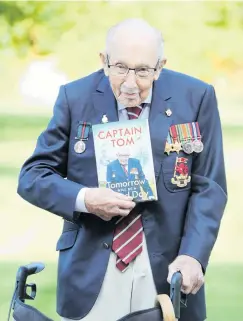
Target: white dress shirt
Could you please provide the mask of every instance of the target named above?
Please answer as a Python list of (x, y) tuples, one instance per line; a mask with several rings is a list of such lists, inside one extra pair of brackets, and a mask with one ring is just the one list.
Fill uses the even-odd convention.
[[(88, 211), (85, 205), (85, 200), (84, 202), (85, 194), (85, 193), (88, 188), (87, 189), (86, 187), (81, 189), (77, 196), (75, 206), (75, 211), (80, 212), (84, 212), (88, 213)], [(128, 116), (127, 112), (126, 107), (118, 102), (117, 104), (118, 110), (118, 115), (119, 121), (127, 120), (129, 119)], [(148, 119), (149, 117), (150, 107), (149, 105), (144, 107), (139, 116), (139, 118), (144, 119)], [(151, 88), (148, 96), (143, 103), (147, 103), (150, 104), (152, 100), (152, 88)]]

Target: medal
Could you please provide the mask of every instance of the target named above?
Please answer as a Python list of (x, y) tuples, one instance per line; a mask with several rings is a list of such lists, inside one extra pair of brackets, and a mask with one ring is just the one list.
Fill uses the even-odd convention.
[(200, 153), (202, 152), (204, 147), (202, 142), (201, 139), (201, 135), (199, 127), (198, 122), (194, 123), (194, 122), (191, 124), (191, 128), (193, 132), (194, 136), (193, 146), (194, 150), (196, 153)]
[(167, 138), (166, 145), (165, 143), (165, 148), (164, 152), (168, 154), (166, 155), (169, 155), (171, 151), (172, 153), (173, 151), (173, 146), (170, 134), (168, 132)]
[(193, 143), (190, 141), (186, 141), (188, 142), (185, 142), (182, 146), (183, 151), (187, 154), (189, 154), (193, 153), (194, 149), (193, 148)]
[(80, 140), (76, 142), (74, 146), (74, 149), (76, 153), (80, 154), (84, 152), (86, 148), (85, 143), (81, 140)]
[[(170, 140), (174, 142), (171, 145), (171, 150), (172, 152), (176, 152), (178, 155), (181, 150), (182, 150), (182, 146), (180, 137), (178, 127), (177, 129), (177, 125), (173, 125), (172, 127), (171, 125), (168, 136), (170, 137)], [(167, 142), (169, 139), (169, 138), (167, 138)]]
[(172, 150), (173, 152), (172, 147), (172, 145), (167, 142), (166, 141), (165, 150), (164, 152), (168, 154), (169, 155)]
[(172, 145), (173, 147), (173, 151), (175, 151), (178, 155), (181, 149), (182, 151), (182, 145), (177, 141)]
[(181, 149), (187, 154), (191, 154), (194, 152), (199, 153), (203, 151), (203, 144), (201, 140), (201, 136), (199, 127), (198, 122), (194, 122), (190, 123), (180, 124), (173, 125), (170, 127), (169, 134), (167, 138), (167, 143), (165, 147), (165, 151), (169, 156), (169, 153), (175, 151), (178, 155)]
[(74, 151), (79, 154), (83, 153), (86, 150), (85, 139), (87, 142), (91, 126), (91, 124), (86, 122), (82, 122), (80, 121), (78, 125), (77, 134), (78, 135), (74, 138), (79, 141), (77, 141), (74, 146)]
[(130, 170), (130, 174), (138, 175), (138, 169), (137, 168), (133, 168)]
[(189, 172), (188, 165), (187, 166), (188, 159), (184, 157), (177, 157), (176, 160), (174, 172), (174, 176), (171, 179), (171, 183), (175, 185), (177, 185), (177, 187), (182, 187), (180, 188), (187, 186), (188, 184), (191, 180), (191, 176), (189, 176)]
[(202, 152), (204, 147), (202, 142), (200, 140), (197, 140), (193, 141), (193, 148), (194, 152), (199, 153), (201, 153)]

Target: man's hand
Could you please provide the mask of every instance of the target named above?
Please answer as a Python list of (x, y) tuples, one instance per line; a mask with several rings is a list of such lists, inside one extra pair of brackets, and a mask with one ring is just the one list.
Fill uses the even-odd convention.
[(179, 255), (169, 266), (169, 272), (167, 280), (170, 284), (173, 273), (180, 271), (181, 272), (183, 281), (182, 282), (182, 289), (180, 290), (186, 294), (193, 293), (191, 294), (196, 294), (203, 284), (204, 282), (204, 277), (201, 265), (197, 260), (189, 256), (185, 255)]
[(132, 200), (133, 198), (120, 193), (114, 192), (113, 190), (106, 188), (90, 188), (86, 190), (84, 199), (86, 208), (89, 212), (94, 214), (107, 221), (111, 220), (115, 216), (127, 216), (130, 212), (136, 205)]

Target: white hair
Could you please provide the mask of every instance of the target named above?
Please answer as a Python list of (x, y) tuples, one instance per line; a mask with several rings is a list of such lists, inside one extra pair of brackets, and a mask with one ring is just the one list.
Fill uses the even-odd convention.
[(106, 53), (109, 54), (110, 52), (110, 48), (111, 44), (114, 40), (117, 32), (123, 28), (128, 29), (130, 33), (130, 31), (139, 32), (141, 33), (141, 29), (148, 33), (153, 33), (158, 44), (158, 59), (161, 60), (163, 59), (164, 51), (164, 40), (162, 34), (158, 29), (153, 27), (149, 24), (145, 20), (137, 18), (133, 18), (131, 19), (127, 19), (118, 23), (110, 28), (107, 33), (106, 40)]

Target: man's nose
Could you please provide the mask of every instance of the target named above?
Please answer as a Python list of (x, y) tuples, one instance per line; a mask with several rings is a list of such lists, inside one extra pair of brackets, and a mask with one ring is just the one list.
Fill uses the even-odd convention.
[(126, 77), (125, 84), (128, 88), (132, 88), (137, 87), (136, 80), (136, 76), (134, 70), (129, 70), (129, 71)]

